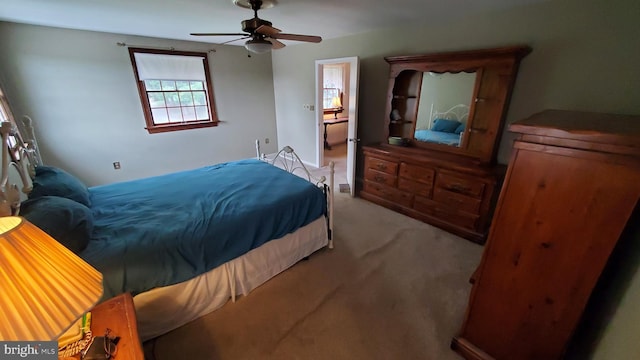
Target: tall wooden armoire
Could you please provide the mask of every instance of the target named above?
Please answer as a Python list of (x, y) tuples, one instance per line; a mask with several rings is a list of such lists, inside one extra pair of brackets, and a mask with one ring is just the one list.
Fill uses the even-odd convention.
[(547, 110), (510, 125), (509, 130), (520, 134), (513, 147), (513, 151), (481, 262), (473, 277), (474, 283), (461, 333), (452, 340), (452, 348), (468, 359), (558, 359), (562, 357), (598, 279), (631, 215), (637, 207), (640, 194), (640, 116), (617, 115), (555, 110)]

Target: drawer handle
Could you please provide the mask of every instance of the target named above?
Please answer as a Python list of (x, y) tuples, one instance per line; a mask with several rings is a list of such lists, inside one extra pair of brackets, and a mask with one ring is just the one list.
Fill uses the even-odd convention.
[(377, 166), (378, 169), (381, 170), (386, 170), (387, 168), (387, 166), (386, 165), (382, 163), (378, 163)]
[(380, 182), (384, 183), (385, 182), (385, 178), (379, 175), (374, 176), (374, 178), (375, 182)]
[(454, 183), (455, 184), (451, 184), (450, 189), (457, 192), (469, 192), (471, 189), (468, 187), (464, 186), (460, 184)]

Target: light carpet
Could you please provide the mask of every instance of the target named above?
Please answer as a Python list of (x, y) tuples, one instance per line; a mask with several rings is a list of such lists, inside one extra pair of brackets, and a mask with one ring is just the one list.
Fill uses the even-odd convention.
[(148, 359), (430, 359), (436, 360), (461, 359), (449, 347), (451, 339), (460, 329), (471, 287), (468, 281), (480, 260), (482, 247), (439, 229), (347, 194), (335, 192), (335, 250), (322, 249), (264, 284), (247, 296), (228, 303), (220, 309), (145, 344), (145, 354)]

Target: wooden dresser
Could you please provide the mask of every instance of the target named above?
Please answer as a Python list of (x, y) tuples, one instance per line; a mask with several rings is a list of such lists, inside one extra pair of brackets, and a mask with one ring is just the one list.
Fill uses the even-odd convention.
[(377, 146), (363, 146), (365, 163), (363, 192), (359, 193), (361, 197), (407, 215), (432, 224), (475, 242), (483, 243), (487, 233), (500, 182), (503, 176), (505, 166), (480, 166), (467, 159), (447, 154), (426, 153), (422, 150), (381, 144)]
[(640, 194), (640, 117), (554, 110), (548, 110), (512, 124), (509, 129), (520, 134), (515, 144), (481, 263), (474, 275), (474, 283), (462, 329), (452, 342), (452, 348), (468, 359), (561, 359), (564, 354), (596, 283), (631, 215), (638, 209)]
[(496, 165), (496, 155), (506, 113), (521, 59), (532, 50), (527, 46), (513, 46), (504, 48), (484, 49), (417, 55), (385, 57), (386, 61), (390, 64), (384, 142), (362, 147), (365, 163), (363, 187), (359, 194), (363, 198), (441, 228), (478, 243), (485, 242), (495, 203), (505, 170), (505, 165)]

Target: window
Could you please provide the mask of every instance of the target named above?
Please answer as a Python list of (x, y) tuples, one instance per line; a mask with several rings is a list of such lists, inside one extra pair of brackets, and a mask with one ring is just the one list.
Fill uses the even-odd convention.
[(12, 124), (14, 131), (8, 136), (9, 152), (11, 156), (12, 160), (19, 160), (21, 155), (17, 149), (19, 144), (23, 144), (22, 138), (19, 130), (16, 123), (9, 106), (8, 100), (0, 87), (0, 122), (9, 122)]
[(340, 96), (340, 92), (338, 88), (324, 88), (323, 91), (323, 109), (327, 110), (331, 110), (335, 107), (333, 104), (334, 98), (339, 98)]
[(325, 114), (335, 112), (335, 109), (342, 107), (342, 98), (344, 86), (344, 66), (341, 64), (328, 64), (323, 66), (323, 109)]
[(0, 121), (3, 122), (14, 122), (13, 119), (6, 97), (3, 92), (1, 88), (0, 90)]
[(134, 48), (130, 48), (129, 51), (138, 86), (139, 94), (146, 122), (146, 128), (149, 133), (154, 133), (217, 126), (218, 120), (215, 111), (214, 100), (210, 77), (207, 54), (205, 53)]

